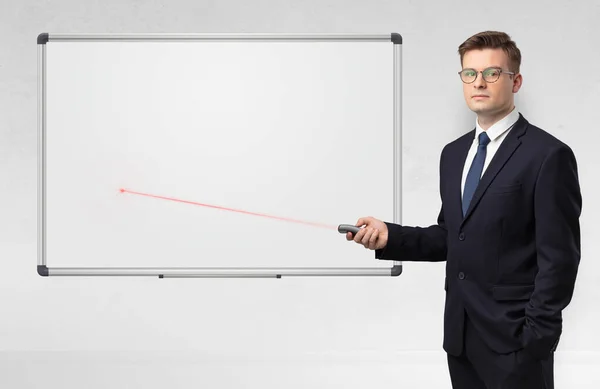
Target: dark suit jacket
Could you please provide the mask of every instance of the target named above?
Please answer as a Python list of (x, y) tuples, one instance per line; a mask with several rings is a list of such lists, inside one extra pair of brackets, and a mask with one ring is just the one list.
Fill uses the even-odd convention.
[(444, 328), (444, 348), (449, 354), (458, 355), (462, 351), (464, 310), (490, 348), (499, 353), (507, 353), (521, 349), (540, 359), (545, 359), (555, 350), (562, 331), (562, 310), (571, 302), (580, 258), (580, 231), (579, 220), (582, 204), (575, 155), (568, 146), (519, 115), (519, 119), (501, 144), (483, 175), (464, 218), (461, 206), (461, 179), (466, 157), (475, 135), (473, 130), (445, 146), (440, 158), (440, 192), (442, 204), (437, 223), (428, 227), (409, 227), (387, 222), (389, 237), (386, 248), (375, 251), (376, 259), (403, 261), (446, 261)]

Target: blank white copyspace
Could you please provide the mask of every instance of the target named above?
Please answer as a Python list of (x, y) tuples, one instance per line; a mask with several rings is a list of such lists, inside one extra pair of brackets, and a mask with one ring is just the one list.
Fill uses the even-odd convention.
[[(392, 221), (393, 213), (393, 45), (387, 42), (95, 42), (47, 43), (47, 128), (46, 151), (47, 197), (47, 266), (126, 266), (307, 267), (391, 267), (391, 262), (374, 260), (373, 252), (347, 240), (334, 229), (340, 223), (355, 223), (358, 217), (369, 215)], [(120, 189), (333, 226), (326, 228), (121, 192)]]

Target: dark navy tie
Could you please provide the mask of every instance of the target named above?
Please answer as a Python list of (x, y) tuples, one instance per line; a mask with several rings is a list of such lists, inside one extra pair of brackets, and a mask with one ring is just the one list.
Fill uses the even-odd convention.
[(470, 203), (481, 177), (486, 156), (486, 147), (490, 140), (486, 132), (484, 130), (479, 136), (479, 143), (477, 151), (467, 176), (463, 193), (462, 210), (463, 208), (463, 216), (466, 215)]

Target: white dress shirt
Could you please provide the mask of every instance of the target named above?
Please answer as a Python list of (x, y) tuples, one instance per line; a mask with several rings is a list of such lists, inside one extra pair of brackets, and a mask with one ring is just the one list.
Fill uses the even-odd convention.
[[(504, 139), (510, 131), (519, 117), (519, 113), (515, 107), (510, 113), (487, 129), (487, 134), (490, 140), (486, 148), (486, 157), (482, 172), (482, 176), (491, 160)], [(484, 131), (479, 124), (476, 118), (476, 130), (474, 138), (466, 159), (463, 170), (461, 189), (461, 199), (463, 193), (467, 175), (477, 151), (479, 142), (478, 139), (480, 133)]]

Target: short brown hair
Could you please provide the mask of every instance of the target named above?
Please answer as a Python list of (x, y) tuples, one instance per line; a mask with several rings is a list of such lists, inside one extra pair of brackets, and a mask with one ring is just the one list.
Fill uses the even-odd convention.
[(515, 42), (511, 39), (509, 35), (503, 32), (495, 31), (485, 31), (476, 34), (470, 37), (459, 46), (458, 51), (462, 65), (464, 55), (467, 51), (474, 50), (479, 50), (487, 48), (496, 49), (500, 48), (506, 53), (509, 59), (509, 70), (519, 74), (521, 61), (521, 54)]

